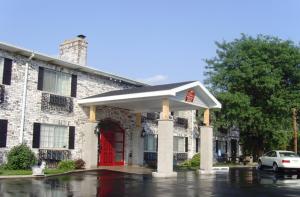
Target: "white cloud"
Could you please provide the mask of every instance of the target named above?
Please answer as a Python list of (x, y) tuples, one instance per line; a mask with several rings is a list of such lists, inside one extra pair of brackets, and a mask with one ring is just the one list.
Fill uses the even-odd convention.
[(160, 84), (166, 82), (168, 78), (169, 77), (164, 75), (158, 74), (147, 78), (139, 79), (138, 80), (143, 82), (146, 83), (153, 85)]

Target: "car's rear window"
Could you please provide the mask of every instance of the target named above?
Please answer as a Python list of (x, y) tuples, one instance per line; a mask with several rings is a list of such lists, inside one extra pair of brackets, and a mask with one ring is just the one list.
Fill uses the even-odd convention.
[(292, 152), (279, 152), (280, 157), (299, 157), (299, 156)]

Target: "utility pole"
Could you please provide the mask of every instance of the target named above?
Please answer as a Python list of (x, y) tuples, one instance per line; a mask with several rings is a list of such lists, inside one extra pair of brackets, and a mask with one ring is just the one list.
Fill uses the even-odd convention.
[(297, 113), (296, 108), (293, 108), (292, 110), (293, 114), (292, 116), (293, 122), (294, 138), (294, 152), (297, 153), (297, 149), (298, 135), (297, 119)]

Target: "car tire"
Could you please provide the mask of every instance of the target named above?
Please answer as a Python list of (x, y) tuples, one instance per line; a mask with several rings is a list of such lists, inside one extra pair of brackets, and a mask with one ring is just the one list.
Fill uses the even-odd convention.
[(278, 171), (279, 173), (279, 169), (277, 163), (273, 163), (273, 172), (277, 173)]
[(262, 163), (260, 159), (258, 162), (258, 168), (259, 170), (263, 170), (264, 166), (263, 167)]

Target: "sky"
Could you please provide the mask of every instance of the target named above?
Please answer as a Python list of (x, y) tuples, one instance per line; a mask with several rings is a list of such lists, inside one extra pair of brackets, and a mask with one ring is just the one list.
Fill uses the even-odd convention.
[(160, 84), (184, 81), (197, 80), (202, 82), (205, 78), (205, 60), (216, 56), (216, 41), (231, 41), (244, 33), (251, 36), (262, 34), (277, 36), (283, 39), (290, 39), (299, 44), (300, 38), (300, 0), (294, 0), (164, 0), (99, 0), (95, 1), (89, 0), (80, 1), (72, 0), (51, 0), (47, 1), (35, 0), (1, 0), (0, 25), (0, 41), (54, 56), (58, 56), (58, 47), (64, 40), (72, 38), (80, 34), (87, 35), (88, 44), (88, 65), (95, 68), (122, 76), (152, 84)]

